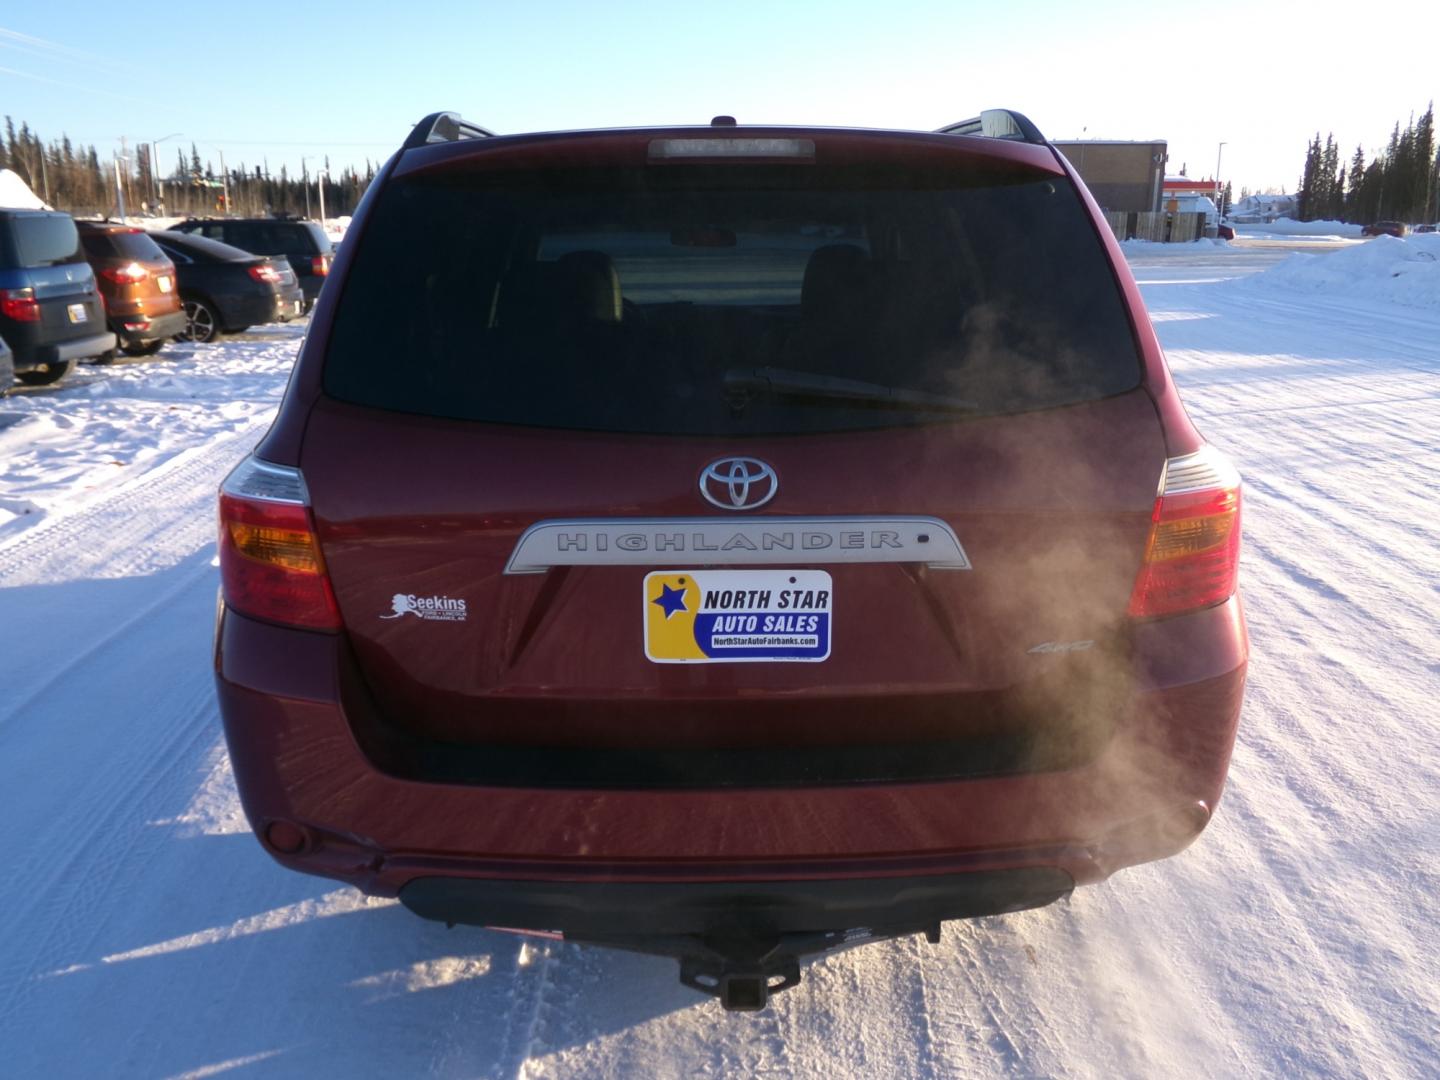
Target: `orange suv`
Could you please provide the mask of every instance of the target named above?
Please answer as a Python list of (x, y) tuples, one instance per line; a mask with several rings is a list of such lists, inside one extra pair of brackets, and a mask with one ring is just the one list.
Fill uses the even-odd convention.
[(187, 323), (178, 294), (173, 263), (143, 230), (117, 222), (76, 222), (86, 257), (94, 271), (110, 328), (115, 332), (121, 350), (131, 356), (153, 355), (168, 339), (185, 332)]

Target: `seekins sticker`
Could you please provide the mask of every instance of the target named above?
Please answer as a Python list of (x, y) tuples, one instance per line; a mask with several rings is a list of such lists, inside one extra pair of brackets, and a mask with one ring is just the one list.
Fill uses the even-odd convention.
[(817, 570), (653, 571), (643, 579), (646, 658), (657, 663), (775, 662), (816, 662), (829, 658), (834, 594), (829, 573)]

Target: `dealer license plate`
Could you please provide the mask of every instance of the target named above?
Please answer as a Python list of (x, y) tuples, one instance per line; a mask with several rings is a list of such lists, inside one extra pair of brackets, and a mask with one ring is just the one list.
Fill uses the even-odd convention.
[(70, 323), (75, 324), (84, 323), (88, 321), (89, 317), (86, 306), (82, 303), (68, 305), (67, 310), (68, 316)]
[(679, 570), (648, 573), (644, 580), (645, 649), (647, 658), (656, 663), (815, 662), (829, 658), (834, 604), (831, 577), (827, 572), (815, 570)]
[(158, 287), (161, 293), (169, 293), (172, 289), (172, 283), (171, 278), (167, 275), (162, 275), (157, 278)]

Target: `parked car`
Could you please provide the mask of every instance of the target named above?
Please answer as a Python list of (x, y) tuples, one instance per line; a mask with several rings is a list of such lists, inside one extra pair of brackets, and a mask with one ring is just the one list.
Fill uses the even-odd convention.
[(334, 253), (333, 246), (320, 224), (312, 221), (281, 218), (215, 218), (211, 219), (190, 219), (172, 226), (175, 231), (200, 235), (257, 254), (286, 257), (296, 274), (305, 297), (306, 311), (313, 305), (329, 273)]
[(1404, 223), (1396, 221), (1379, 221), (1362, 227), (1362, 236), (1374, 236), (1387, 235), (1399, 238), (1405, 237), (1409, 230)]
[(1437, 226), (1431, 223), (1417, 225), (1413, 231), (1418, 234), (1424, 234), (1435, 233), (1437, 230)]
[(1232, 224), (1225, 222), (1220, 222), (1217, 226), (1217, 238), (1225, 240), (1234, 240), (1236, 237), (1236, 232)]
[(23, 384), (42, 385), (56, 382), (70, 372), (78, 360), (100, 357), (116, 347), (115, 335), (105, 328), (105, 316), (92, 270), (86, 262), (76, 226), (68, 214), (51, 211), (0, 209), (0, 332), (12, 349), (15, 375)]
[(237, 333), (259, 323), (287, 322), (303, 312), (303, 294), (285, 257), (259, 256), (204, 237), (166, 231), (148, 234), (175, 265), (183, 311), (187, 321), (181, 336), (200, 342), (212, 342), (220, 333)]
[(261, 843), (281, 864), (394, 897), (428, 919), (559, 933), (567, 939), (675, 956), (684, 983), (747, 1010), (800, 980), (800, 956), (864, 940), (919, 932), (938, 942), (942, 922), (1045, 905), (1124, 867), (1178, 853), (1206, 826), (1220, 799), (1241, 705), (1249, 647), (1238, 593), (1241, 481), (1186, 417), (1127, 263), (1079, 176), (1024, 116), (996, 111), (933, 133), (717, 125), (497, 137), (448, 113), (423, 120), (376, 179), (349, 231), (342, 278), (323, 292), (274, 427), (220, 489), (222, 603), (215, 652), (219, 697), (240, 797)]
[(116, 335), (121, 350), (131, 356), (151, 355), (159, 351), (167, 340), (186, 332), (187, 318), (181, 307), (173, 263), (142, 229), (113, 222), (81, 222), (76, 222), (86, 256), (95, 273), (110, 328)]

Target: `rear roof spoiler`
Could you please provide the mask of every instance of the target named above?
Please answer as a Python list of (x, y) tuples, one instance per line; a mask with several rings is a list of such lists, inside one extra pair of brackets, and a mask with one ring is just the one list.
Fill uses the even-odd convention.
[[(940, 133), (1006, 139), (1044, 145), (1048, 142), (1035, 125), (1021, 113), (1011, 110), (984, 110), (978, 116), (936, 129)], [(464, 119), (454, 112), (440, 111), (429, 115), (416, 124), (403, 144), (402, 149), (410, 149), (431, 144), (494, 137), (496, 133)]]
[(403, 144), (402, 149), (406, 150), (430, 144), (451, 142), (469, 139), (494, 137), (495, 133), (460, 117), (458, 113), (441, 111), (429, 115), (416, 124)]
[(1023, 114), (1010, 110), (997, 109), (982, 111), (978, 116), (937, 129), (938, 133), (988, 137), (1045, 145), (1047, 141), (1035, 125)]

